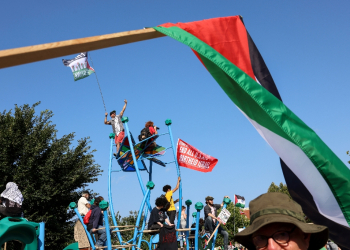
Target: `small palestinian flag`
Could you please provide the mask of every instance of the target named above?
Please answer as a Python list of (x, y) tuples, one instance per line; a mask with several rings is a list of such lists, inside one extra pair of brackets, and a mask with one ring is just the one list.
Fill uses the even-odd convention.
[(245, 198), (243, 196), (235, 195), (235, 206), (237, 207), (244, 208), (245, 206)]
[(73, 73), (74, 79), (74, 81), (76, 81), (84, 78), (89, 76), (90, 75), (95, 72), (93, 68), (91, 67), (90, 66), (88, 62), (88, 52), (84, 52), (82, 53), (73, 59), (68, 60), (64, 59), (62, 59), (62, 61), (65, 66), (70, 67)]

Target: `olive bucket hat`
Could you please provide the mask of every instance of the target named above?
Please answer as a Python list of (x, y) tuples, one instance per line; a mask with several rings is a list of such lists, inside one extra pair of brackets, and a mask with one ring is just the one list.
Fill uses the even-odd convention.
[(256, 249), (252, 241), (252, 234), (261, 228), (272, 223), (289, 223), (294, 225), (299, 228), (302, 232), (311, 234), (308, 250), (319, 250), (325, 245), (328, 239), (328, 228), (324, 226), (313, 224), (305, 223), (304, 215), (301, 206), (290, 198), (286, 194), (274, 192), (276, 193), (268, 193), (261, 195), (249, 203), (250, 215), (250, 225), (244, 230), (237, 234), (234, 238), (235, 240), (249, 249)]

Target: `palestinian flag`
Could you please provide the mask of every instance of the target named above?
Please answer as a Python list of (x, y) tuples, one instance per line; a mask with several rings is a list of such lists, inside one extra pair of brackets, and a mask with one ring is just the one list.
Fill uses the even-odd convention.
[(336, 242), (342, 249), (349, 249), (350, 243), (350, 170), (306, 124), (289, 109), (282, 101), (275, 84), (258, 50), (239, 16), (218, 18), (188, 23), (179, 23), (175, 24), (167, 23), (154, 28), (154, 29), (179, 41), (190, 47), (209, 72), (232, 101), (266, 141), (276, 152), (280, 156), (282, 168), (290, 194), (302, 207), (304, 212), (314, 223), (328, 226), (330, 233), (330, 238)]
[(68, 60), (64, 59), (62, 59), (64, 65), (71, 68), (72, 72), (73, 72), (74, 80), (75, 81), (82, 79), (89, 76), (90, 75), (95, 72), (93, 68), (91, 67), (90, 66), (88, 62), (88, 52), (83, 52), (85, 53), (82, 53), (73, 59)]
[[(243, 196), (235, 195), (235, 206), (240, 208), (244, 208), (245, 206), (245, 198)], [(244, 215), (244, 212), (243, 213)]]

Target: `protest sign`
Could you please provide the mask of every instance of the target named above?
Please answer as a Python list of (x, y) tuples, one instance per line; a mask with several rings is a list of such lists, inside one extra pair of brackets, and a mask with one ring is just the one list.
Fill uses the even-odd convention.
[(218, 161), (218, 159), (204, 153), (180, 139), (179, 138), (177, 145), (177, 159), (179, 166), (189, 168), (197, 171), (206, 172), (211, 172), (213, 168), (214, 168)]

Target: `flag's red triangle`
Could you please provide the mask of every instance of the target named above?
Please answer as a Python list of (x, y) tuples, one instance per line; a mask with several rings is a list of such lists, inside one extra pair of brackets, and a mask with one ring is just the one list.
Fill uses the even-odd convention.
[[(169, 27), (176, 26), (195, 36), (213, 48), (255, 80), (250, 58), (248, 42), (247, 31), (239, 16), (233, 16), (229, 17), (224, 17), (186, 23), (178, 23), (174, 24), (170, 23), (159, 25), (163, 27)], [(194, 51), (198, 58), (201, 60), (198, 54)]]

